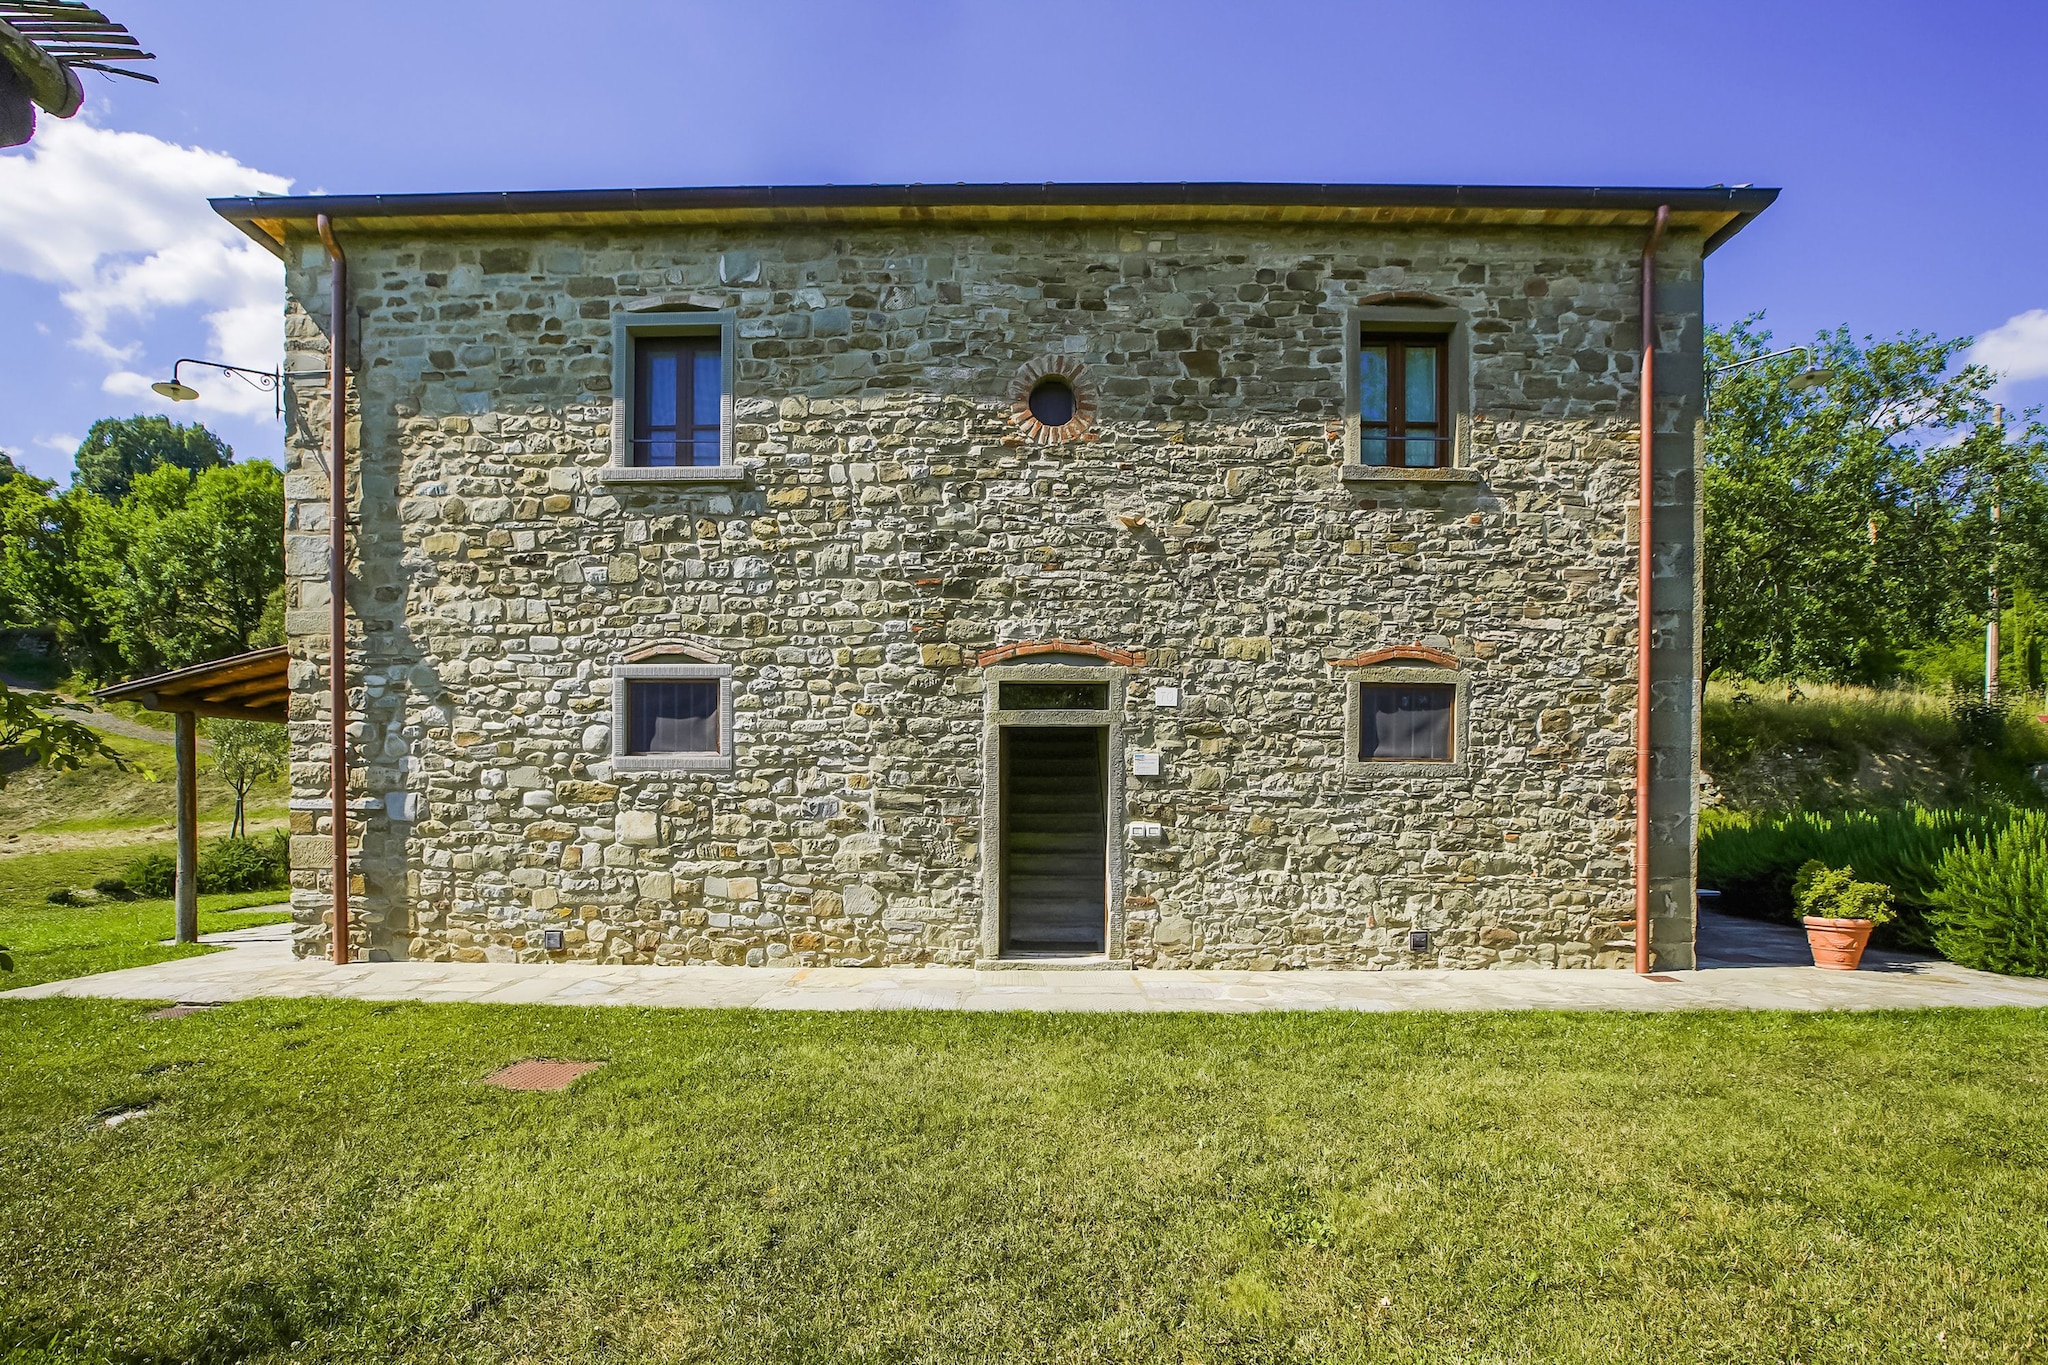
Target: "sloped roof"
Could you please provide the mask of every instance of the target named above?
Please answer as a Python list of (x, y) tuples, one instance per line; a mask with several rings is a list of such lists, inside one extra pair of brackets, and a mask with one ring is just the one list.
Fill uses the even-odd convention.
[(287, 718), (289, 657), (287, 646), (277, 646), (118, 684), (93, 693), (101, 701), (127, 700), (157, 711), (190, 711), (210, 717), (282, 722)]

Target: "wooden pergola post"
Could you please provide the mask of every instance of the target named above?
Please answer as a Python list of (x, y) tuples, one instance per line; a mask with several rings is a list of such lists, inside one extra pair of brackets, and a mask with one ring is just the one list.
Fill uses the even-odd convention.
[(175, 896), (175, 941), (182, 944), (198, 942), (197, 880), (198, 876), (198, 817), (196, 743), (196, 715), (190, 710), (175, 711), (177, 839)]

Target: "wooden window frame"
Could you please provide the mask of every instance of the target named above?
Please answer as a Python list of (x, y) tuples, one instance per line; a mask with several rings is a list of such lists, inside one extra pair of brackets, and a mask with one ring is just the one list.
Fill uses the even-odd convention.
[[(636, 337), (632, 348), (635, 371), (634, 409), (629, 426), (629, 466), (636, 468), (705, 468), (723, 464), (723, 412), (716, 424), (708, 427), (696, 421), (698, 368), (696, 357), (706, 355), (718, 356), (721, 349), (716, 336), (683, 335)], [(670, 354), (676, 358), (676, 421), (665, 429), (670, 433), (666, 439), (678, 458), (686, 447), (691, 457), (686, 465), (680, 457), (663, 466), (653, 463), (646, 448), (658, 442), (649, 409), (648, 368), (655, 355)], [(708, 430), (712, 461), (700, 462), (697, 458)], [(721, 378), (719, 406), (724, 406), (724, 385)]]
[[(1470, 467), (1473, 411), (1473, 395), (1470, 317), (1465, 310), (1446, 301), (1417, 300), (1359, 304), (1344, 309), (1344, 420), (1342, 480), (1354, 483), (1480, 483), (1481, 475)], [(1361, 354), (1365, 347), (1405, 339), (1421, 340), (1441, 347), (1439, 371), (1439, 433), (1444, 439), (1436, 443), (1436, 464), (1423, 466), (1364, 465), (1361, 417)]]
[[(613, 322), (611, 459), (595, 476), (601, 484), (736, 483), (746, 480), (750, 470), (736, 463), (734, 441), (737, 320), (733, 311), (687, 310), (614, 314)], [(719, 459), (714, 465), (647, 466), (634, 464), (640, 405), (638, 395), (639, 345), (671, 339), (711, 341), (719, 347), (722, 391), (720, 402)]]
[[(1360, 335), (1357, 351), (1359, 369), (1353, 378), (1359, 394), (1360, 463), (1371, 469), (1423, 469), (1448, 467), (1452, 461), (1456, 427), (1450, 411), (1449, 352), (1448, 337), (1440, 333), (1365, 332)], [(1407, 421), (1406, 409), (1407, 397), (1406, 370), (1409, 349), (1426, 348), (1436, 355), (1435, 418), (1426, 424), (1434, 429), (1431, 435), (1416, 438), (1407, 428), (1424, 424)], [(1362, 370), (1366, 351), (1384, 348), (1388, 357), (1386, 419), (1384, 436), (1369, 434), (1364, 416)], [(1376, 466), (1365, 460), (1367, 442), (1384, 441), (1388, 462)], [(1432, 459), (1428, 464), (1415, 464), (1407, 458), (1416, 440), (1428, 442)], [(1397, 444), (1403, 457), (1399, 464), (1392, 462)]]

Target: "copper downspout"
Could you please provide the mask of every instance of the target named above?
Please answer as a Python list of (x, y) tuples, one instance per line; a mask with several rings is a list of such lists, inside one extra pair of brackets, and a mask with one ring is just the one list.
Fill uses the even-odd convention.
[(347, 814), (346, 689), (346, 347), (347, 261), (334, 237), (329, 216), (321, 213), (316, 220), (318, 233), (332, 264), (329, 397), (330, 401), (330, 691), (331, 783), (333, 958), (338, 964), (350, 962), (350, 897)]
[(1659, 206), (1651, 235), (1643, 249), (1641, 263), (1641, 337), (1639, 447), (1639, 523), (1635, 785), (1634, 862), (1635, 970), (1640, 974), (1651, 972), (1650, 856), (1652, 604), (1654, 458), (1654, 360), (1657, 332), (1654, 293), (1656, 255), (1666, 234), (1669, 206)]

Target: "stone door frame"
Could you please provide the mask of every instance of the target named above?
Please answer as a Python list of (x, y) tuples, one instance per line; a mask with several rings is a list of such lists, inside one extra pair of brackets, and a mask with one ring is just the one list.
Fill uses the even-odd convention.
[[(981, 772), (982, 883), (981, 958), (986, 961), (1037, 960), (1002, 958), (1002, 871), (1004, 854), (1002, 796), (1002, 730), (1007, 727), (1103, 729), (1106, 733), (1105, 776), (1105, 894), (1104, 959), (1115, 963), (1127, 959), (1123, 898), (1126, 813), (1126, 779), (1124, 751), (1124, 713), (1129, 669), (1080, 656), (1061, 656), (1061, 661), (992, 665), (983, 670), (984, 713)], [(1057, 682), (1106, 684), (1108, 707), (1100, 710), (999, 709), (1001, 683), (1006, 682)]]

